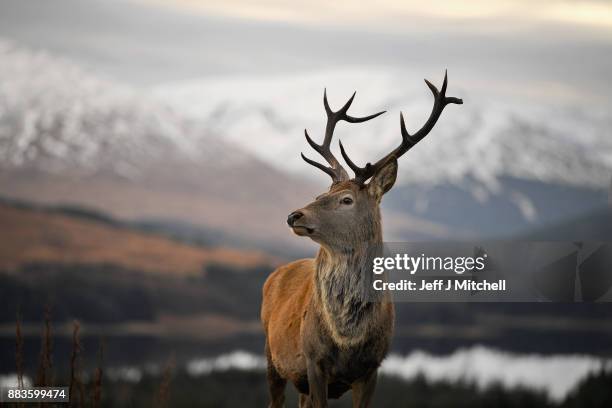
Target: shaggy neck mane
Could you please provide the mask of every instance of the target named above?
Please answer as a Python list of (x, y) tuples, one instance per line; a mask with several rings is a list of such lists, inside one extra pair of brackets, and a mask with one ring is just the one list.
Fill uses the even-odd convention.
[(323, 317), (331, 336), (339, 346), (352, 346), (360, 343), (368, 333), (372, 324), (376, 322), (376, 316), (380, 309), (380, 303), (384, 296), (382, 292), (374, 291), (372, 287), (373, 276), (371, 268), (373, 259), (382, 255), (382, 239), (378, 237), (372, 240), (364, 242), (353, 248), (331, 249), (322, 246), (316, 258), (315, 294), (320, 304)]

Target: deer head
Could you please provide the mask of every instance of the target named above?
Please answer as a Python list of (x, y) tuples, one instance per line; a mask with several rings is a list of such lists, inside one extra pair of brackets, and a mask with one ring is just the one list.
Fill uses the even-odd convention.
[(302, 158), (308, 163), (328, 174), (332, 179), (332, 184), (328, 191), (320, 195), (311, 203), (289, 215), (287, 222), (295, 234), (308, 237), (323, 246), (332, 249), (354, 248), (355, 244), (381, 238), (380, 212), (379, 205), (383, 195), (393, 187), (397, 174), (397, 160), (426, 136), (433, 128), (447, 104), (463, 104), (461, 99), (446, 96), (447, 78), (446, 72), (440, 91), (430, 81), (424, 80), (434, 96), (432, 112), (422, 128), (412, 135), (407, 132), (403, 116), (400, 112), (400, 125), (402, 140), (398, 147), (373, 164), (367, 163), (363, 168), (356, 165), (349, 157), (340, 141), (339, 144), (342, 157), (355, 176), (351, 179), (346, 171), (329, 149), (337, 123), (343, 120), (350, 123), (360, 123), (373, 119), (386, 112), (380, 112), (364, 117), (354, 117), (347, 114), (355, 96), (355, 92), (341, 109), (335, 112), (330, 109), (325, 91), (323, 100), (327, 118), (327, 123), (323, 143), (319, 145), (313, 141), (305, 129), (305, 137), (310, 146), (324, 158), (329, 167), (308, 158), (302, 154)]

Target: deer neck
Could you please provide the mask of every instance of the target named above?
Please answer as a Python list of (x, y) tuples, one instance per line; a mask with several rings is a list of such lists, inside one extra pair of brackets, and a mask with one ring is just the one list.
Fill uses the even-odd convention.
[(316, 258), (315, 290), (315, 300), (318, 304), (324, 321), (333, 340), (340, 346), (351, 346), (361, 343), (371, 331), (370, 329), (376, 322), (384, 294), (372, 289), (373, 274), (371, 268), (374, 257), (382, 256), (382, 239), (374, 239), (361, 243), (355, 247), (331, 249), (322, 246)]

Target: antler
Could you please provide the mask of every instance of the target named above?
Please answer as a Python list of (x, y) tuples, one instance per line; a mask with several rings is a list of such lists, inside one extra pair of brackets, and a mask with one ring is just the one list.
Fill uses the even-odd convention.
[(308, 158), (301, 152), (302, 158), (308, 163), (318, 168), (331, 176), (334, 184), (349, 179), (348, 174), (331, 152), (330, 145), (336, 125), (339, 121), (343, 120), (350, 123), (361, 123), (372, 119), (386, 112), (385, 111), (379, 112), (375, 114), (364, 117), (354, 117), (347, 114), (348, 109), (351, 105), (356, 94), (355, 92), (342, 108), (336, 112), (332, 111), (327, 101), (326, 90), (324, 90), (324, 105), (327, 116), (327, 121), (325, 135), (323, 142), (320, 146), (312, 140), (305, 129), (305, 137), (310, 146), (316, 151), (326, 160), (330, 167), (324, 165)]
[(363, 184), (371, 177), (375, 174), (377, 170), (381, 167), (392, 157), (399, 158), (425, 137), (433, 128), (447, 104), (462, 104), (463, 100), (455, 97), (446, 97), (445, 93), (447, 88), (447, 74), (445, 70), (445, 75), (442, 87), (440, 91), (430, 82), (425, 78), (425, 82), (433, 94), (434, 98), (434, 103), (431, 114), (425, 124), (414, 135), (410, 135), (406, 129), (403, 114), (400, 112), (400, 121), (402, 138), (402, 142), (397, 148), (374, 164), (368, 163), (363, 168), (356, 165), (348, 156), (341, 142), (340, 143), (341, 154), (346, 162), (355, 174), (355, 181)]

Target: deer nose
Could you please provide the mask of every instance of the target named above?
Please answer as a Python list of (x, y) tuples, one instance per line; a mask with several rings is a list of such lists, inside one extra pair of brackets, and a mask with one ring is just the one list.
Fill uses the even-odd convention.
[(291, 227), (293, 227), (294, 222), (303, 216), (304, 214), (300, 211), (294, 211), (288, 216), (287, 220), (287, 224)]

